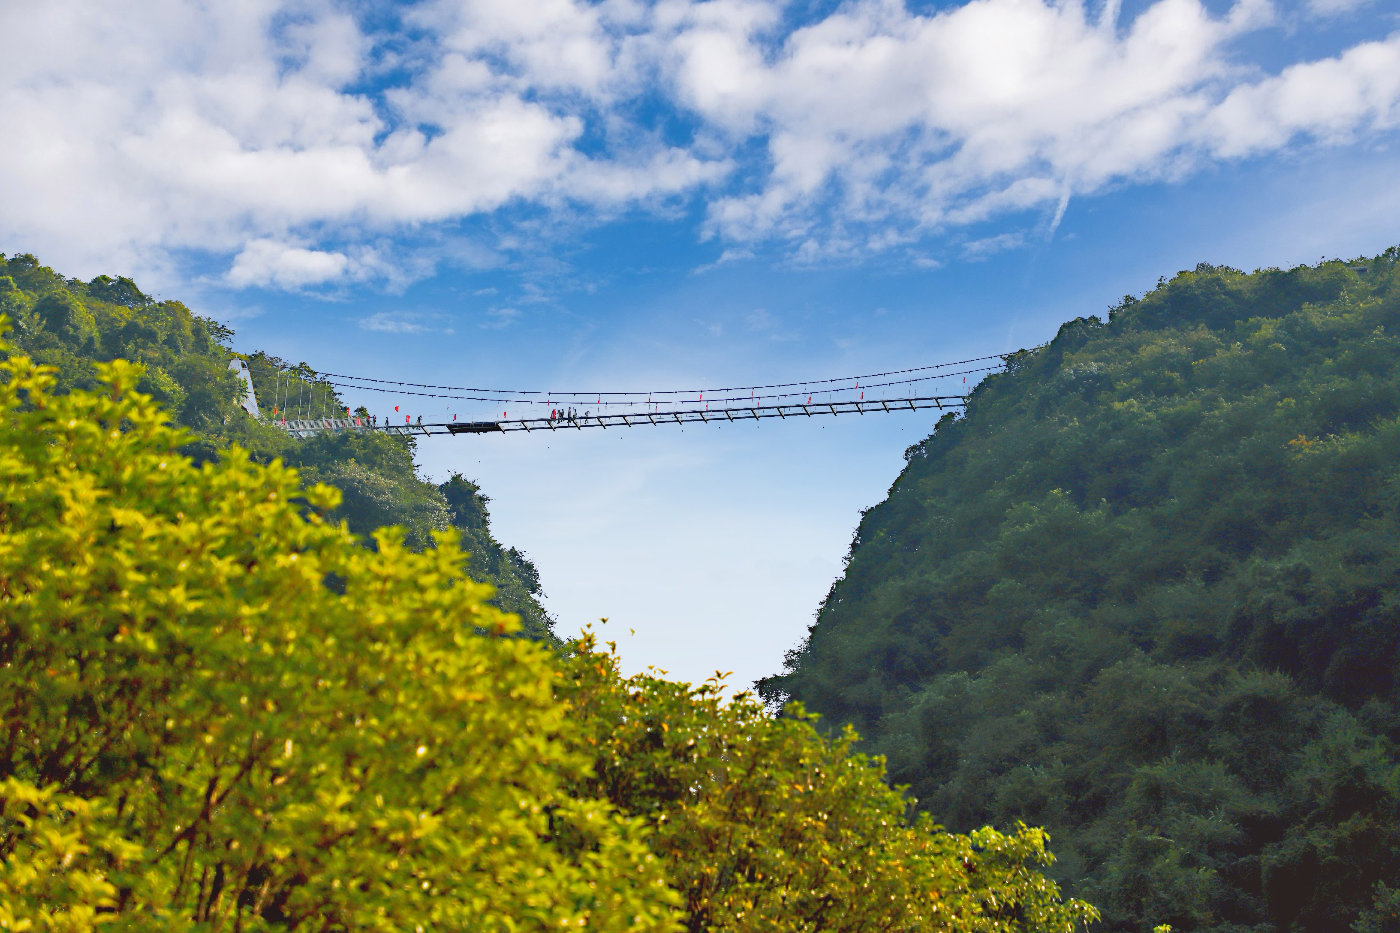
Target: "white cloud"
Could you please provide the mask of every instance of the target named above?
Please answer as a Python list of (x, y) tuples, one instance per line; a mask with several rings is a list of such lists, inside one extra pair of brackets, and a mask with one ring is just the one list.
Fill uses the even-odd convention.
[[(1167, 174), (1179, 156), (1181, 137), (1234, 74), (1224, 55), (1229, 40), (1268, 19), (1268, 6), (1260, 0), (1240, 0), (1224, 18), (1212, 18), (1196, 0), (1160, 0), (1138, 15), (1122, 36), (1087, 20), (1082, 5), (1034, 0), (979, 0), (926, 17), (897, 4), (875, 1), (845, 6), (840, 12), (785, 37), (767, 56), (773, 63), (740, 68), (748, 104), (740, 122), (728, 102), (709, 99), (683, 63), (673, 72), (682, 94), (716, 122), (740, 128), (743, 120), (767, 124), (771, 172), (761, 190), (725, 197), (711, 207), (711, 230), (738, 240), (781, 236), (808, 250), (814, 224), (829, 228), (831, 216), (929, 231), (1063, 199), (1065, 187), (1083, 194), (1120, 179)], [(747, 49), (731, 56), (734, 61), (759, 62), (758, 40), (731, 35)]]
[(596, 95), (616, 74), (617, 49), (623, 38), (604, 26), (605, 7), (568, 0), (514, 0), (508, 4), (490, 0), (457, 0), (427, 4), (416, 12), (415, 19), (430, 26), (440, 35), (443, 46), (467, 61), (479, 61), (483, 56), (498, 55), (506, 59), (508, 76), (527, 78), (530, 86), (550, 90), (567, 89)]
[[(1395, 129), (1400, 101), (1400, 33), (1268, 74), (1248, 63), (1237, 40), (1272, 21), (1268, 0), (1242, 0), (1215, 16), (1198, 0), (1156, 0), (1124, 23), (1114, 2), (1092, 21), (1080, 2), (976, 0), (925, 15), (896, 0), (857, 0), (799, 28), (787, 26), (778, 0), (427, 0), (404, 13), (416, 31), (411, 42), (375, 34), (334, 0), (251, 0), (234, 4), (157, 0), (142, 4), (54, 0), (41, 5), (0, 7), (0, 34), (26, 37), (1, 56), (0, 240), (81, 275), (121, 268), (166, 268), (187, 249), (231, 258), (228, 283), (298, 289), (349, 276), (402, 284), (398, 264), (374, 257), (369, 246), (407, 231), (500, 213), (503, 245), (515, 238), (509, 212), (515, 206), (586, 211), (595, 219), (699, 197), (708, 209), (704, 230), (737, 256), (756, 242), (778, 241), (798, 263), (895, 250), (962, 226), (1034, 211), (1040, 223), (1068, 198), (1129, 182), (1181, 176), (1209, 163), (1309, 144), (1335, 145)], [(1351, 0), (1309, 0), (1334, 11)]]
[(239, 288), (254, 286), (275, 286), (286, 289), (298, 289), (342, 279), (351, 267), (351, 261), (344, 253), (311, 250), (260, 238), (249, 243), (240, 251), (226, 277), (229, 284)]
[[(217, 4), (156, 0), (137, 15), (118, 4), (55, 0), (39, 10), (0, 9), (4, 34), (27, 36), (0, 60), (0, 119), (7, 127), (7, 145), (0, 148), (0, 235), (68, 269), (99, 271), (116, 256), (193, 249), (228, 255), (254, 240), (314, 242), (327, 223), (351, 240), (491, 212), (511, 203), (588, 204), (610, 208), (690, 189), (725, 170), (682, 149), (631, 140), (625, 152), (588, 157), (576, 148), (586, 115), (537, 99), (549, 76), (508, 75), (496, 68), (499, 44), (543, 28), (532, 10), (503, 17), (500, 4), (483, 4), (478, 44), (460, 42), (460, 29), (433, 36), (406, 85), (370, 95), (347, 89), (372, 77), (375, 40), (330, 0)], [(338, 271), (325, 258), (288, 252), (272, 271), (266, 243), (238, 256), (228, 274), (230, 283), (301, 287)], [(521, 61), (530, 69), (563, 68), (557, 83), (596, 90), (605, 76), (592, 75), (588, 50), (568, 50), (603, 30), (578, 25), (577, 37), (557, 49), (546, 43)], [(615, 43), (601, 54), (614, 71)], [(574, 19), (598, 17), (580, 6)]]
[(1367, 128), (1390, 129), (1400, 123), (1400, 32), (1385, 41), (1360, 44), (1336, 58), (1291, 66), (1275, 77), (1235, 89), (1210, 115), (1201, 132), (1213, 149), (1222, 156), (1236, 156), (1283, 147), (1297, 134), (1306, 133), (1327, 141), (1344, 141)]

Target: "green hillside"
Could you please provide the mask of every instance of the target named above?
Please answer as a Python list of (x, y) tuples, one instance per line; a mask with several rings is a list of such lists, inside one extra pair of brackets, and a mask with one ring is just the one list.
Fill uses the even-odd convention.
[(1400, 930), (1400, 708), (1400, 248), (1373, 259), (1249, 273), (1202, 264), (1097, 317), (1068, 322), (1049, 345), (1010, 356), (1005, 371), (979, 385), (963, 418), (945, 417), (931, 437), (913, 447), (887, 499), (863, 515), (843, 578), (834, 585), (806, 641), (788, 655), (787, 670), (761, 685), (770, 703), (797, 699), (835, 724), (851, 722), (935, 817), (953, 829), (1021, 820), (1048, 828), (1069, 890), (1103, 909), (1103, 931), (1145, 930), (1164, 920), (1191, 932)]
[[(197, 441), (137, 387), (149, 375), (124, 358), (79, 369), (87, 357), (46, 338), (65, 321), (84, 323), (93, 306), (65, 289), (66, 318), (25, 316), (25, 332), (72, 370), (40, 365), (7, 339), (12, 319), (0, 313), (0, 711), (0, 931), (383, 931), (726, 933), (1080, 933), (1098, 915), (1090, 904), (1064, 898), (1040, 869), (1054, 861), (1038, 828), (948, 834), (885, 782), (883, 763), (852, 752), (853, 735), (827, 740), (808, 717), (771, 717), (750, 693), (721, 697), (720, 676), (698, 686), (620, 673), (614, 645), (605, 653), (590, 634), (563, 645), (517, 637), (521, 619), (486, 603), (496, 590), (469, 577), (453, 535), (415, 552), (401, 527), (377, 530), (371, 548), (335, 516), (342, 493), (203, 438)], [(459, 479), (437, 488), (448, 522), (486, 522), (478, 490)], [(192, 414), (238, 430), (237, 418), (216, 396)], [(382, 493), (388, 469), (339, 472)], [(185, 445), (215, 453), (200, 464), (180, 451)], [(369, 521), (377, 505), (360, 503), (350, 520)]]
[(238, 444), (263, 463), (277, 458), (298, 469), (305, 483), (325, 482), (342, 490), (343, 502), (333, 515), (367, 540), (374, 530), (389, 523), (404, 526), (408, 545), (418, 550), (431, 545), (433, 530), (459, 529), (473, 576), (495, 585), (497, 605), (521, 616), (526, 635), (554, 641), (549, 618), (537, 599), (542, 593), (537, 570), (517, 549), (503, 547), (491, 534), (486, 498), (474, 484), (458, 475), (440, 486), (424, 480), (415, 472), (413, 439), (374, 434), (331, 434), (304, 441), (248, 416), (238, 404), (243, 385), (227, 365), (235, 355), (247, 361), (261, 410), (272, 411), (277, 370), (292, 380), (291, 394), (317, 398), (332, 411), (342, 400), (305, 362), (294, 366), (264, 353), (233, 354), (231, 329), (195, 314), (180, 301), (155, 301), (128, 278), (97, 277), (88, 282), (65, 278), (27, 254), (7, 258), (0, 253), (0, 312), (14, 321), (13, 343), (39, 362), (57, 367), (60, 391), (97, 386), (96, 362), (122, 358), (140, 362), (147, 368), (140, 387), (195, 435), (184, 452), (199, 460), (215, 459), (230, 444)]

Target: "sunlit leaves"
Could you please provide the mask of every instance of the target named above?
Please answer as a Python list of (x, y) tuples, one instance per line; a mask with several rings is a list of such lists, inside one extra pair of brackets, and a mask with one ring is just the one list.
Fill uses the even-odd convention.
[[(161, 913), (189, 929), (296, 925), (306, 919), (349, 929), (539, 929), (581, 924), (593, 929), (671, 929), (672, 894), (637, 825), (601, 801), (570, 796), (563, 783), (583, 774), (588, 762), (561, 741), (569, 720), (553, 693), (552, 656), (533, 642), (474, 635), (512, 632), (519, 622), (484, 603), (491, 589), (462, 577), (463, 557), (449, 537), (422, 554), (406, 550), (395, 532), (382, 533), (374, 552), (317, 516), (339, 499), (330, 488), (303, 490), (288, 469), (251, 464), (236, 451), (199, 468), (175, 451), (184, 438), (146, 398), (132, 391), (140, 371), (121, 362), (102, 367), (103, 393), (49, 394), (54, 377), (18, 354), (4, 361), (0, 401), (0, 705), (7, 713), (0, 777), (6, 778), (5, 877), (17, 910), (62, 912), (73, 930), (105, 903), (122, 918)], [(549, 833), (550, 810), (557, 820), (586, 827), (589, 846), (565, 851)]]
[(639, 931), (925, 930), (1070, 933), (1094, 914), (1085, 904), (1064, 901), (1039, 869), (1050, 862), (1040, 830), (953, 836), (908, 813), (906, 801), (884, 783), (881, 764), (851, 753), (852, 735), (830, 743), (803, 717), (772, 719), (749, 697), (721, 703), (717, 689), (618, 676), (613, 659), (584, 639), (561, 658), (539, 643), (508, 637), (521, 623), (487, 603), (492, 588), (468, 579), (452, 533), (421, 553), (406, 546), (401, 529), (380, 530), (372, 550), (327, 518), (341, 501), (332, 487), (303, 489), (294, 470), (253, 463), (237, 448), (199, 466), (176, 451), (188, 436), (138, 391), (141, 368), (121, 361), (99, 366), (102, 391), (54, 393), (54, 373), (15, 353), (0, 364), (0, 707), (6, 714), (0, 750), (0, 931), (289, 929), (526, 931), (552, 929)]
[(1021, 826), (1007, 835), (988, 828), (968, 836), (945, 833), (926, 815), (910, 817), (909, 802), (885, 783), (883, 763), (853, 753), (853, 732), (829, 742), (797, 707), (774, 720), (750, 694), (722, 702), (716, 680), (696, 688), (643, 675), (619, 680), (612, 657), (595, 653), (591, 638), (585, 638), (564, 669), (562, 692), (588, 727), (581, 749), (594, 757), (594, 768), (580, 787), (646, 819), (653, 829), (652, 846), (666, 861), (672, 882), (684, 895), (689, 929), (748, 931), (1031, 931), (1071, 933), (1097, 914), (1085, 904), (1065, 901), (1040, 869), (1051, 862), (1042, 832)]

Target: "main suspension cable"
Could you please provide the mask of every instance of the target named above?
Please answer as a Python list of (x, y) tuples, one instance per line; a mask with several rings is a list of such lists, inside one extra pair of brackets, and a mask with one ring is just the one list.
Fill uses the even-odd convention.
[[(596, 404), (614, 406), (657, 404), (651, 397), (661, 395), (668, 396), (666, 403), (673, 404), (683, 400), (675, 396), (697, 396), (696, 401), (703, 402), (705, 394), (718, 393), (709, 400), (715, 403), (764, 401), (818, 394), (827, 395), (839, 392), (863, 391), (996, 371), (1001, 367), (987, 366), (958, 371), (871, 383), (859, 382), (879, 375), (820, 380), (804, 383), (787, 383), (764, 386), (642, 392), (596, 392), (580, 393), (523, 391), (517, 395), (509, 395), (502, 389), (499, 394), (483, 395), (468, 395), (418, 391), (388, 386), (417, 386), (421, 388), (452, 388), (385, 380), (346, 381), (357, 377), (328, 378), (323, 381), (338, 388), (394, 395), (509, 404), (588, 404), (588, 399), (597, 399)], [(782, 388), (803, 387), (794, 391), (754, 394), (758, 388)], [(811, 388), (844, 381), (851, 384), (830, 388)], [(925, 371), (927, 367), (897, 371), (891, 374)], [(745, 390), (752, 392), (749, 396), (724, 394)], [(460, 391), (489, 392), (493, 390), (464, 389)], [(360, 382), (378, 382), (386, 385), (367, 385)], [(527, 394), (537, 397), (520, 397)]]
[[(490, 397), (478, 399), (484, 401), (527, 401), (519, 398), (499, 398), (503, 396), (552, 396), (581, 398), (610, 396), (671, 395), (689, 396), (693, 394), (738, 392), (815, 386), (932, 372), (938, 370), (996, 359), (1004, 361), (1009, 354), (994, 354), (956, 361), (854, 376), (770, 384), (683, 389), (620, 391), (571, 391), (525, 390), (429, 384), (325, 372), (317, 375), (331, 379), (351, 380), (355, 382), (418, 389), (433, 389), (451, 392), (481, 393)], [(889, 385), (965, 374), (961, 373), (942, 373), (910, 379), (897, 379), (882, 385)], [(985, 367), (966, 373), (990, 371), (998, 367)], [(468, 396), (432, 396), (437, 397), (457, 397), (478, 400)], [(401, 394), (432, 394), (405, 392)], [(368, 391), (371, 386), (361, 386)], [(784, 394), (802, 394), (798, 392)]]

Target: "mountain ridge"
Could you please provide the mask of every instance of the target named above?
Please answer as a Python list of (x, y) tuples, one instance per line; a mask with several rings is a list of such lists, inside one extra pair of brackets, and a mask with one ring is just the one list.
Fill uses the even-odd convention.
[(375, 529), (391, 523), (405, 528), (405, 542), (417, 550), (433, 546), (432, 532), (456, 528), (471, 559), (471, 574), (496, 586), (495, 604), (521, 617), (525, 635), (557, 643), (551, 619), (539, 601), (543, 593), (537, 569), (521, 551), (501, 545), (490, 532), (488, 499), (475, 483), (457, 474), (438, 485), (417, 474), (414, 439), (341, 431), (308, 440), (295, 439), (269, 422), (250, 417), (241, 405), (246, 383), (227, 365), (230, 359), (244, 360), (262, 413), (274, 412), (275, 372), (332, 410), (343, 403), (333, 387), (304, 362), (293, 366), (262, 351), (243, 354), (232, 351), (233, 330), (173, 300), (157, 300), (144, 293), (131, 278), (100, 275), (87, 282), (63, 277), (29, 254), (0, 256), (0, 311), (15, 323), (10, 339), (36, 361), (57, 367), (60, 389), (91, 388), (97, 384), (95, 363), (120, 357), (142, 363), (146, 371), (138, 389), (149, 394), (194, 434), (183, 451), (198, 460), (216, 459), (234, 443), (262, 463), (278, 458), (298, 469), (305, 486), (321, 481), (342, 490), (342, 503), (330, 517), (343, 520), (368, 544)]
[(965, 418), (943, 418), (933, 435), (906, 451), (907, 464), (884, 501), (863, 514), (846, 565), (804, 641), (760, 690), (774, 706), (795, 699), (836, 726), (850, 721), (934, 816), (951, 827), (1022, 819), (1050, 830), (1068, 889), (1102, 907), (1106, 930), (1138, 930), (1154, 921), (1215, 933), (1361, 930), (1392, 915), (1400, 866), (1400, 717), (1393, 698), (1400, 665), (1400, 471), (1400, 249), (1373, 258), (1251, 273), (1203, 264), (1097, 316), (1068, 321), (1045, 347), (1017, 353), (972, 393)]

